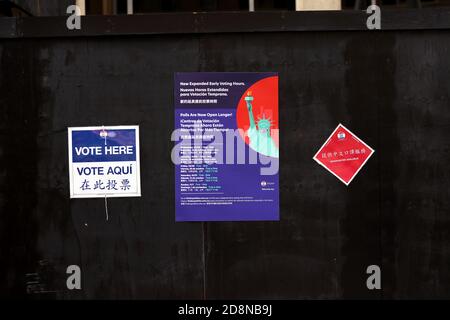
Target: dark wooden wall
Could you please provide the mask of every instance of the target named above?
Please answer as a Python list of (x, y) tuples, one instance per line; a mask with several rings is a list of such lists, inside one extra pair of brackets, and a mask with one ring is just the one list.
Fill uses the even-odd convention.
[[(0, 295), (6, 297), (81, 299), (145, 298), (450, 298), (450, 171), (447, 166), (450, 156), (450, 29), (440, 28), (381, 31), (337, 31), (283, 32), (275, 26), (267, 31), (232, 33), (199, 33), (64, 37), (26, 34), (0, 39)], [(173, 73), (184, 71), (277, 71), (280, 78), (281, 165), (280, 180), (281, 222), (174, 223), (174, 182), (170, 136), (173, 129)], [(140, 124), (142, 198), (110, 199), (108, 204), (110, 221), (106, 221), (104, 201), (100, 199), (69, 199), (67, 147), (67, 126)], [(377, 151), (348, 188), (313, 161), (312, 156), (340, 121)], [(65, 267), (76, 263), (82, 267), (82, 291), (65, 290)], [(372, 264), (380, 265), (382, 273), (382, 290), (369, 291), (366, 287), (366, 267)], [(27, 295), (27, 273), (37, 273), (47, 292), (36, 290)]]
[(66, 12), (69, 5), (75, 4), (75, 0), (11, 0), (15, 3), (29, 12), (35, 16), (63, 16), (67, 15)]

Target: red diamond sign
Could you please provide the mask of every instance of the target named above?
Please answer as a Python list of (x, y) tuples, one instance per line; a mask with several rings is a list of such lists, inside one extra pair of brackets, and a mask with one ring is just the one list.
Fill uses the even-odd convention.
[(353, 179), (365, 164), (374, 152), (374, 150), (367, 145), (341, 124), (340, 123), (331, 135), (315, 155), (313, 159), (334, 175), (345, 184), (348, 186)]

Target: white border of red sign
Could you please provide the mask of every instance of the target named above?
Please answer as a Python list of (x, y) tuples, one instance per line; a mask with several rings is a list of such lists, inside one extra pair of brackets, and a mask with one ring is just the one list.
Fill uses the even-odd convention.
[[(141, 197), (141, 190), (140, 167), (140, 158), (139, 125), (132, 125), (130, 126), (98, 126), (76, 127), (68, 127), (68, 143), (69, 165), (69, 173), (70, 195), (70, 199), (81, 198), (100, 198), (107, 197), (105, 198), (122, 197)], [(82, 131), (99, 130), (103, 130), (101, 129), (110, 130), (127, 129), (125, 130), (134, 129), (136, 132), (136, 160), (137, 168), (136, 172), (137, 192), (135, 193), (109, 194), (102, 193), (81, 195), (74, 194), (73, 189), (73, 173), (72, 150), (72, 131)]]
[[(376, 151), (369, 146), (350, 130), (340, 123), (338, 125), (325, 142), (318, 150), (316, 154), (313, 156), (313, 160), (314, 160), (328, 171), (331, 173), (347, 186), (348, 186), (359, 172), (364, 166), (369, 159), (375, 152)], [(348, 182), (349, 183), (346, 182), (328, 168), (322, 163), (318, 160), (316, 158), (320, 152), (333, 136), (340, 126), (341, 127), (343, 128), (351, 134), (352, 136), (366, 147), (371, 150), (370, 154), (362, 164), (360, 167), (354, 174)]]

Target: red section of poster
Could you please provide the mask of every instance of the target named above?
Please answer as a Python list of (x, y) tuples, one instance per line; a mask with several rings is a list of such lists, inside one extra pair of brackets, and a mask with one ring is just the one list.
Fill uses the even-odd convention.
[[(271, 136), (272, 136), (276, 146), (279, 147), (279, 137), (278, 114), (278, 76), (263, 79), (257, 82), (248, 88), (241, 97), (238, 105), (236, 119), (237, 117), (237, 127), (242, 130), (241, 135), (248, 132), (250, 125), (247, 106), (246, 97), (250, 95), (255, 98), (252, 102), (253, 114), (257, 123), (262, 119), (267, 119), (270, 123)], [(243, 136), (246, 143), (250, 145), (249, 137), (247, 135)]]
[(341, 124), (340, 123), (328, 139), (315, 155), (313, 158), (316, 161), (348, 186), (353, 179), (374, 152), (374, 150), (362, 141), (355, 135)]

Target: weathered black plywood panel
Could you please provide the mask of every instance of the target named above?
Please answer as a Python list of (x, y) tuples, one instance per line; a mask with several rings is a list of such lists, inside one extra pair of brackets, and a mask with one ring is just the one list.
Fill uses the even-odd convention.
[[(60, 286), (55, 296), (61, 298), (437, 298), (450, 297), (449, 174), (446, 168), (450, 144), (449, 31), (353, 32), (287, 32), (185, 35), (159, 35), (138, 37), (27, 39), (5, 40), (0, 43), (0, 101), (3, 112), (0, 116), (0, 157), (1, 295), (25, 296), (24, 272), (33, 272), (39, 260), (50, 260), (59, 268), (71, 264), (80, 264), (83, 271), (83, 290), (79, 293), (69, 292)], [(170, 135), (173, 128), (172, 73), (184, 71), (278, 71), (280, 76), (281, 159), (281, 222), (174, 223), (173, 170), (170, 158)], [(141, 130), (142, 199), (108, 199), (110, 221), (105, 221), (104, 200), (68, 200), (66, 127), (70, 126), (140, 124)], [(312, 156), (340, 121), (377, 151), (348, 188), (313, 161)], [(383, 291), (370, 291), (365, 288), (366, 266), (377, 263), (382, 269)]]
[[(279, 71), (280, 80), (281, 154), (281, 223), (212, 224), (208, 227), (209, 251), (208, 270), (220, 270), (219, 277), (215, 271), (208, 272), (208, 287), (214, 297), (310, 298), (379, 297), (380, 293), (368, 291), (365, 285), (365, 268), (371, 264), (380, 264), (380, 232), (378, 167), (376, 158), (372, 159), (359, 177), (348, 188), (312, 161), (312, 157), (340, 121), (349, 126), (377, 150), (378, 140), (378, 99), (361, 103), (371, 95), (370, 86), (375, 82), (380, 86), (391, 86), (393, 75), (388, 66), (379, 67), (379, 61), (392, 54), (393, 34), (380, 37), (360, 33), (344, 34), (307, 33), (299, 37), (288, 34), (268, 35), (256, 37), (260, 46), (252, 50), (250, 44), (256, 39), (253, 35), (206, 37), (201, 43), (205, 58), (202, 62), (202, 70), (243, 70), (256, 71), (260, 70)], [(378, 51), (373, 47), (374, 37), (381, 45)], [(385, 102), (392, 105), (393, 101), (388, 97)]]

